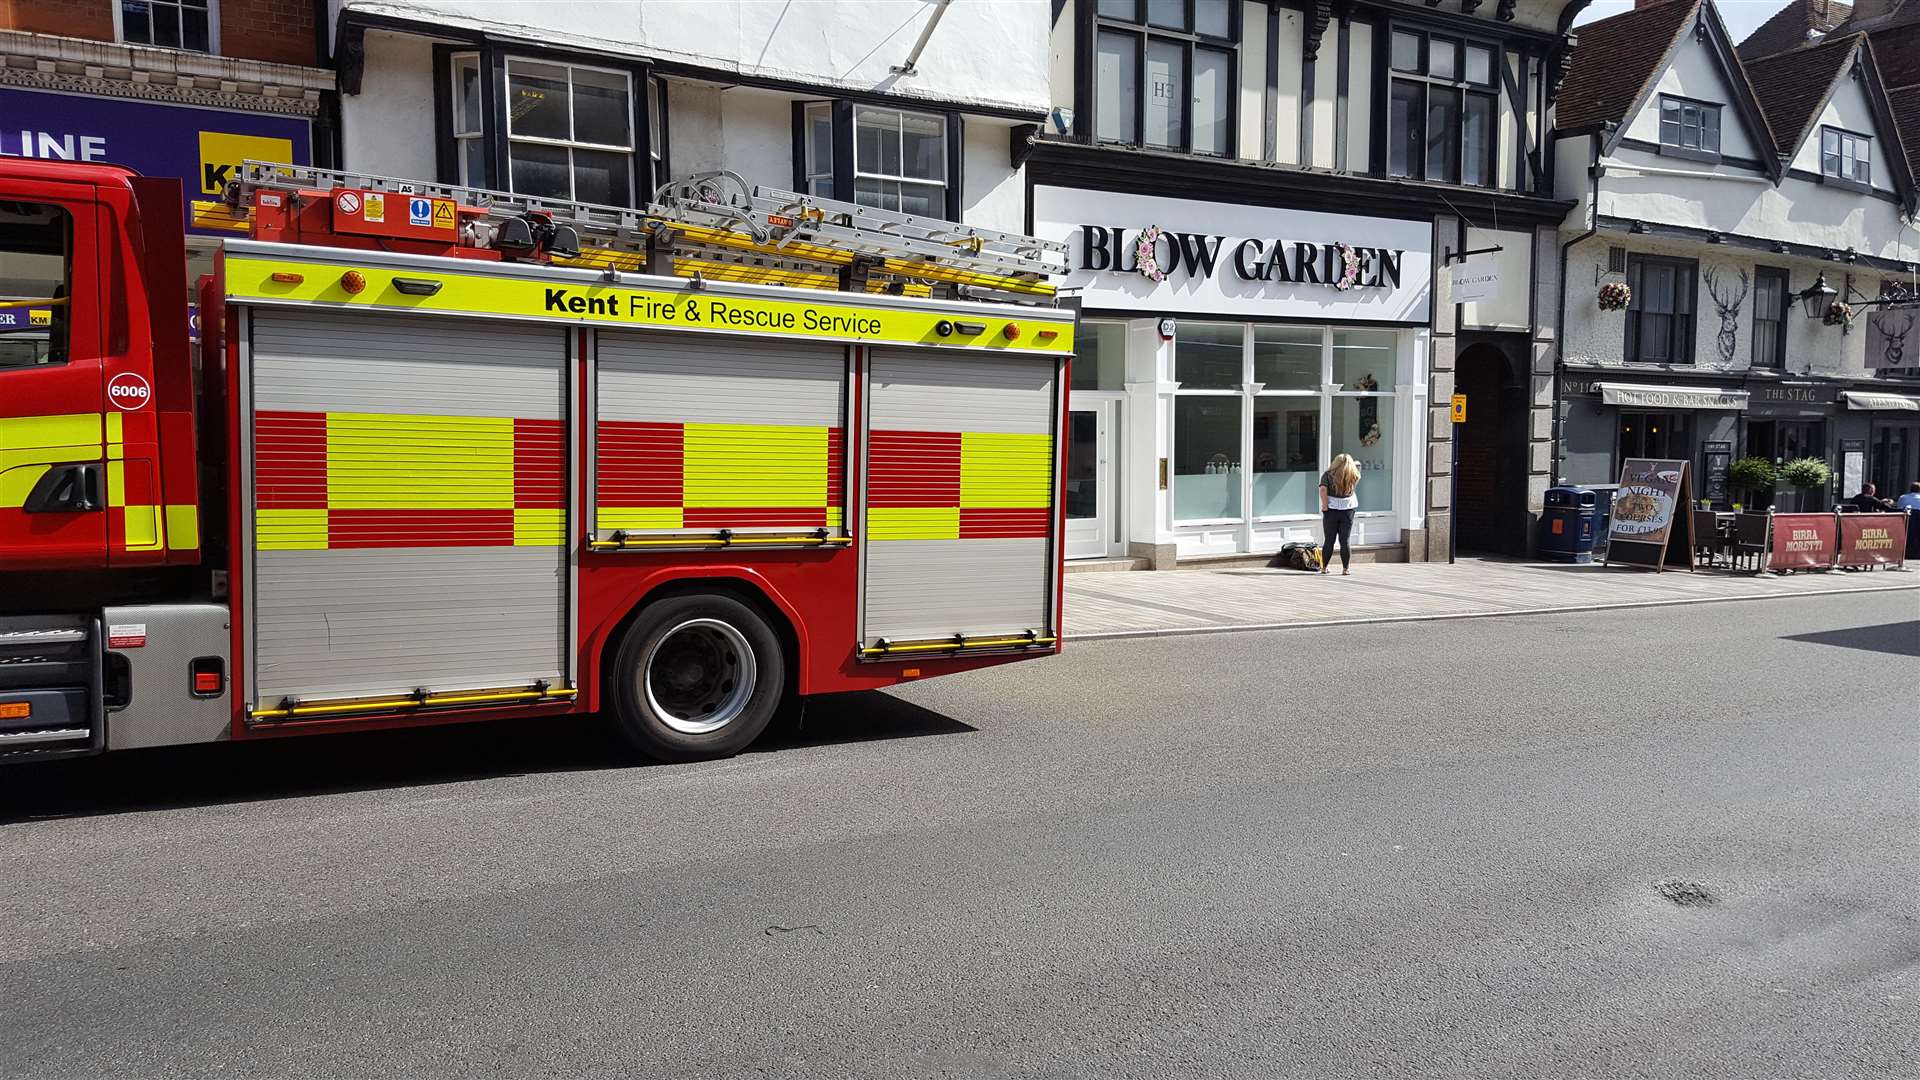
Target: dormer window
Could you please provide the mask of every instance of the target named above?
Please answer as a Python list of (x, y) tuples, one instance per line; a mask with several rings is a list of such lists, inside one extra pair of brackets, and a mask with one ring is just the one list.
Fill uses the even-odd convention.
[(1660, 142), (1663, 153), (1679, 152), (1677, 156), (1697, 156), (1717, 161), (1720, 156), (1720, 105), (1662, 94), (1660, 98)]
[(1823, 177), (1864, 188), (1871, 185), (1871, 137), (1831, 127), (1823, 126), (1821, 133), (1821, 168)]

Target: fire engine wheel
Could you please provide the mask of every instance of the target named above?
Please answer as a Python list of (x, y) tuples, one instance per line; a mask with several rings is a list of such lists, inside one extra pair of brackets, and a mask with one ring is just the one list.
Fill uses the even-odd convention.
[(785, 688), (784, 654), (773, 631), (749, 606), (727, 596), (678, 596), (648, 607), (628, 630), (616, 655), (610, 694), (623, 734), (643, 753), (658, 760), (679, 761), (731, 755), (745, 748), (764, 731), (780, 704)]

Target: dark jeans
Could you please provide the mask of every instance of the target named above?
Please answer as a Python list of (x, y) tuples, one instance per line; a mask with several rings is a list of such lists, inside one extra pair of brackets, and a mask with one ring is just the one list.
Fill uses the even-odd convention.
[(1350, 561), (1350, 540), (1354, 516), (1354, 511), (1350, 509), (1328, 509), (1323, 512), (1323, 531), (1322, 566), (1330, 566), (1332, 552), (1337, 537), (1343, 570), (1348, 568)]

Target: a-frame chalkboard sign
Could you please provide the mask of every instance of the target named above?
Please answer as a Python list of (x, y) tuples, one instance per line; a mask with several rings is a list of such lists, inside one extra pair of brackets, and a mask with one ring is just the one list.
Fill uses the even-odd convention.
[(1693, 553), (1696, 541), (1691, 510), (1694, 502), (1688, 465), (1684, 460), (1650, 459), (1628, 459), (1623, 463), (1619, 487), (1613, 500), (1606, 565), (1618, 563), (1648, 567), (1658, 571), (1673, 565), (1694, 569)]

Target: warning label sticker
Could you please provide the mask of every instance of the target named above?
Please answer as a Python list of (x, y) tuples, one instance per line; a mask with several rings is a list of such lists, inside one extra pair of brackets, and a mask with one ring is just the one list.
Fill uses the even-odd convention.
[(450, 200), (434, 200), (433, 205), (433, 218), (432, 227), (439, 229), (452, 229), (456, 227), (455, 203)]
[(113, 624), (108, 627), (108, 648), (113, 649), (127, 649), (144, 647), (147, 642), (147, 624)]
[(381, 193), (374, 193), (370, 192), (365, 195), (363, 219), (370, 223), (383, 223), (385, 216), (385, 195)]
[(409, 199), (409, 224), (413, 226), (430, 227), (432, 222), (432, 203), (430, 199), (419, 197)]

